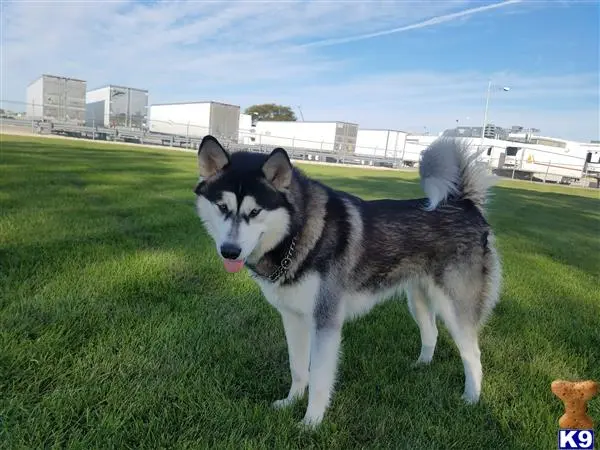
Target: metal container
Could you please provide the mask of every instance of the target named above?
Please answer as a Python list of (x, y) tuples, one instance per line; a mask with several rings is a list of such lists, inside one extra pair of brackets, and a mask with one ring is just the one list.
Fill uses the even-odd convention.
[(356, 154), (374, 156), (386, 158), (391, 158), (395, 159), (400, 157), (405, 148), (406, 138), (408, 133), (403, 131), (382, 129), (359, 129), (356, 146)]
[(345, 122), (317, 122), (275, 121), (257, 121), (254, 144), (258, 144), (284, 147), (309, 149), (334, 153), (338, 155), (349, 155), (354, 153), (358, 131), (358, 125)]
[(239, 122), (238, 143), (248, 145), (253, 143), (253, 141), (255, 130), (253, 126), (252, 120), (252, 116), (244, 113), (239, 113)]
[(148, 100), (148, 90), (113, 85), (109, 85), (100, 88), (88, 91), (86, 95), (86, 125), (91, 126), (99, 126), (109, 128), (120, 128), (141, 129), (145, 127), (147, 118)]
[(26, 111), (28, 119), (43, 120), (51, 122), (62, 122), (77, 125), (83, 125), (85, 121), (86, 109), (85, 105), (86, 89), (86, 81), (67, 77), (44, 74), (28, 86), (26, 92), (26, 96), (27, 106)]
[(219, 139), (235, 142), (239, 141), (240, 106), (216, 102), (188, 102), (186, 103), (156, 104), (150, 106), (149, 119), (149, 129), (153, 132), (196, 138), (200, 138), (208, 134), (214, 135)]

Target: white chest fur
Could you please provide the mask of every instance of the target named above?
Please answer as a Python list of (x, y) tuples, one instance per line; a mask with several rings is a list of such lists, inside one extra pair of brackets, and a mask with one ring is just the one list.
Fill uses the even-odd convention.
[(306, 275), (298, 281), (290, 285), (281, 285), (268, 282), (258, 278), (256, 280), (262, 291), (267, 301), (277, 309), (282, 312), (311, 316), (313, 312), (316, 298), (320, 285), (320, 277), (315, 273)]

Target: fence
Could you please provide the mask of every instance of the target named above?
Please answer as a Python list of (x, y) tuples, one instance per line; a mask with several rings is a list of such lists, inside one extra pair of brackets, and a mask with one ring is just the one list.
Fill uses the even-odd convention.
[[(81, 126), (26, 117), (22, 114), (13, 114), (8, 111), (2, 111), (2, 127), (11, 126), (27, 129), (36, 134), (47, 133), (59, 133), (94, 139), (115, 140), (184, 148), (196, 148), (204, 135), (211, 134), (217, 136), (230, 151), (249, 149), (261, 152), (270, 152), (276, 147), (284, 147), (292, 158), (296, 159), (335, 163), (396, 168), (417, 166), (422, 152), (435, 137), (407, 135), (401, 146), (392, 148), (378, 147), (355, 147), (351, 151), (335, 150), (334, 136), (325, 136), (320, 140), (310, 140), (294, 137), (275, 136), (257, 133), (255, 129), (239, 129), (239, 123), (235, 124), (234, 129), (238, 128), (237, 133), (221, 132), (218, 125), (211, 128), (195, 124), (191, 121), (185, 123), (146, 120), (140, 127), (122, 127), (115, 123), (105, 127), (105, 117), (94, 118), (93, 111), (88, 111), (86, 123)], [(600, 173), (600, 147), (589, 152), (576, 148), (561, 148), (508, 141), (485, 139), (482, 144), (478, 138), (473, 138), (469, 144), (474, 151), (481, 151), (480, 159), (490, 170), (504, 177), (534, 181), (573, 184), (589, 187), (599, 187)], [(17, 105), (12, 107), (24, 112), (26, 106), (24, 102), (1, 101), (5, 105)], [(225, 128), (231, 130), (231, 123)], [(129, 123), (136, 122), (124, 120)]]
[[(187, 148), (196, 148), (203, 136), (213, 134), (230, 150), (250, 149), (265, 152), (271, 151), (277, 147), (284, 147), (292, 158), (337, 163), (390, 167), (415, 167), (426, 144), (414, 141), (408, 142), (400, 148), (394, 150), (374, 147), (358, 148), (358, 153), (353, 147), (348, 150), (348, 145), (338, 147), (334, 142), (334, 136), (324, 136), (319, 140), (314, 140), (257, 133), (254, 128), (239, 129), (239, 116), (234, 124), (213, 124), (209, 127), (196, 124), (191, 121), (181, 122), (147, 119), (138, 127), (120, 126), (120, 123), (136, 123), (121, 114), (120, 121), (107, 121), (103, 113), (96, 114), (95, 108), (87, 108), (85, 123), (75, 125), (72, 121), (66, 122), (48, 117), (27, 117), (23, 114), (4, 114), (3, 125), (26, 128), (37, 134), (46, 133), (61, 133), (94, 139), (123, 140), (148, 144), (154, 144)], [(1, 101), (12, 106), (16, 109), (25, 110), (26, 102)]]

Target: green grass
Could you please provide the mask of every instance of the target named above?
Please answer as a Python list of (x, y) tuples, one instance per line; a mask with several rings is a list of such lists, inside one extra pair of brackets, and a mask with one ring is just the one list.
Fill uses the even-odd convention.
[[(410, 369), (419, 352), (418, 329), (401, 301), (378, 306), (370, 315), (345, 326), (337, 392), (321, 429), (313, 435), (301, 432), (297, 426), (307, 400), (288, 411), (273, 411), (269, 402), (287, 395), (289, 379), (285, 341), (279, 315), (267, 304), (246, 273), (231, 275), (225, 272), (193, 208), (196, 165), (194, 154), (57, 139), (2, 137), (0, 170), (0, 448), (319, 448), (556, 449), (557, 421), (564, 408), (549, 390), (552, 379), (600, 379), (600, 292), (599, 288), (600, 214), (598, 191), (505, 181), (493, 190), (488, 216), (497, 233), (505, 277), (502, 301), (481, 336), (484, 382), (481, 403), (473, 407), (462, 404), (463, 370), (458, 353), (443, 326), (433, 365), (422, 369)], [(335, 186), (369, 198), (422, 196), (416, 174), (307, 165), (306, 172)], [(593, 420), (600, 423), (600, 396), (589, 404)]]

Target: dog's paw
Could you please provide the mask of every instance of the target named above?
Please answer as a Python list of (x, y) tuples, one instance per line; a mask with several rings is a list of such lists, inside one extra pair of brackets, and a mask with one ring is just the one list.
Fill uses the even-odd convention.
[(434, 355), (435, 346), (422, 346), (419, 356), (417, 360), (413, 366), (416, 367), (426, 366), (431, 363)]
[(417, 369), (429, 366), (431, 364), (432, 360), (432, 359), (421, 358), (421, 357), (416, 360), (416, 361), (412, 363), (411, 367)]
[(308, 432), (315, 432), (321, 423), (321, 419), (315, 418), (313, 418), (305, 416), (298, 424), (298, 428), (299, 427), (301, 431)]
[(478, 403), (479, 399), (478, 395), (474, 393), (464, 392), (461, 397), (463, 401), (467, 404), (472, 405)]
[(294, 398), (285, 398), (283, 399), (277, 400), (273, 402), (272, 402), (271, 406), (275, 409), (281, 409), (289, 407), (297, 400)]

